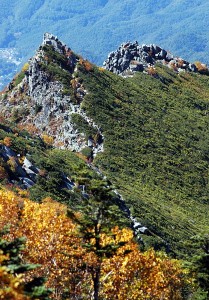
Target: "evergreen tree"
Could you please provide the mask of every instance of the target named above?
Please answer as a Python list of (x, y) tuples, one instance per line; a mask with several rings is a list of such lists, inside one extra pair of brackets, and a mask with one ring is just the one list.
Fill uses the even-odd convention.
[(205, 235), (205, 236), (196, 238), (196, 241), (198, 249), (198, 254), (193, 257), (193, 268), (197, 274), (197, 280), (200, 287), (206, 294), (207, 295), (205, 299), (208, 299), (209, 295), (209, 235)]
[(0, 287), (0, 299), (9, 299), (13, 300), (20, 299), (31, 299), (48, 300), (51, 291), (44, 286), (45, 279), (41, 277), (35, 278), (28, 282), (24, 282), (23, 276), (26, 272), (35, 269), (40, 265), (26, 264), (22, 263), (21, 258), (21, 252), (24, 248), (25, 242), (25, 238), (17, 238), (11, 241), (8, 241), (3, 238), (4, 233), (5, 235), (5, 230), (0, 232), (0, 276), (1, 280)]
[(78, 224), (80, 237), (82, 238), (83, 244), (87, 251), (95, 254), (96, 262), (86, 266), (92, 277), (93, 285), (93, 300), (99, 300), (99, 294), (101, 282), (100, 283), (101, 265), (104, 259), (107, 258), (113, 257), (119, 247), (124, 246), (124, 242), (116, 243), (103, 243), (103, 235), (113, 235), (111, 229), (116, 226), (124, 226), (129, 224), (125, 216), (124, 212), (121, 211), (117, 204), (117, 197), (113, 192), (111, 187), (107, 187), (105, 183), (100, 181), (93, 181), (93, 185), (88, 187), (89, 197), (84, 197), (83, 200), (81, 210), (81, 214), (78, 214), (68, 209), (68, 215)]
[(209, 299), (209, 235), (201, 235), (203, 236), (197, 235), (199, 236), (194, 236), (187, 245), (189, 254), (192, 249), (192, 252), (196, 254), (195, 255), (191, 255), (187, 257), (187, 267), (189, 268), (192, 275), (195, 279), (196, 289), (192, 296), (192, 300), (205, 300)]

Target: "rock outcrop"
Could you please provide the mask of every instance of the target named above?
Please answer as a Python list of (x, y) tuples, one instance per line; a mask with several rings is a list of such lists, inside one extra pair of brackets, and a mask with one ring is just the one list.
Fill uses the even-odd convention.
[[(29, 131), (41, 136), (45, 136), (56, 147), (68, 149), (79, 152), (88, 147), (92, 152), (92, 158), (99, 152), (103, 152), (103, 143), (104, 137), (100, 129), (100, 124), (96, 124), (81, 108), (81, 104), (87, 92), (83, 83), (76, 75), (78, 65), (86, 64), (89, 69), (89, 63), (76, 54), (55, 36), (49, 33), (45, 33), (42, 44), (36, 53), (23, 68), (19, 75), (9, 84), (8, 89), (2, 96), (0, 103), (0, 108), (3, 115)], [(110, 71), (123, 76), (131, 75), (138, 71), (154, 73), (154, 66), (159, 61), (178, 72), (183, 71), (197, 72), (196, 66), (180, 58), (174, 56), (160, 47), (155, 45), (139, 45), (137, 41), (133, 43), (129, 42), (121, 45), (118, 50), (110, 53), (107, 60), (104, 63), (105, 68)], [(92, 136), (87, 135), (74, 123), (76, 113), (80, 119), (92, 129)], [(93, 135), (96, 137), (94, 141)]]
[[(6, 118), (12, 119), (21, 126), (31, 130), (39, 135), (47, 135), (53, 139), (53, 145), (60, 148), (66, 148), (75, 151), (79, 151), (88, 146), (88, 139), (83, 132), (79, 132), (72, 120), (72, 114), (79, 114), (88, 124), (95, 133), (95, 129), (100, 133), (99, 128), (82, 110), (80, 106), (86, 93), (85, 87), (74, 76), (77, 64), (79, 63), (80, 57), (73, 53), (72, 50), (50, 33), (45, 33), (42, 44), (34, 56), (29, 61), (18, 76), (9, 85), (8, 90), (2, 98), (0, 105), (2, 112)], [(94, 154), (103, 150), (102, 143), (95, 144), (91, 147)], [(17, 85), (17, 80), (20, 75), (23, 77)], [(77, 100), (73, 99), (73, 94), (76, 94)]]
[(196, 72), (197, 70), (196, 66), (182, 59), (183, 58), (176, 57), (167, 51), (158, 46), (154, 44), (148, 45), (139, 45), (137, 41), (133, 42), (133, 43), (129, 42), (121, 44), (121, 46), (115, 51), (109, 53), (108, 57), (103, 64), (106, 69), (117, 74), (124, 75), (128, 75), (133, 73), (137, 71), (143, 71), (147, 72), (150, 67), (154, 67), (157, 62), (160, 62), (164, 64), (178, 72), (184, 71)]
[(70, 48), (69, 48), (55, 36), (53, 34), (49, 33), (45, 33), (43, 37), (43, 41), (42, 45), (49, 45), (53, 46), (54, 50), (60, 53), (60, 54), (64, 54), (68, 51), (70, 51)]

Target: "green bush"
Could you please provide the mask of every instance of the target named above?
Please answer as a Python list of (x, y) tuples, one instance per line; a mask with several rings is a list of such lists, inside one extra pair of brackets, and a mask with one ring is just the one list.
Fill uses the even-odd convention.
[(81, 153), (87, 158), (90, 159), (88, 158), (92, 158), (92, 149), (89, 147), (84, 147), (86, 148), (82, 149)]

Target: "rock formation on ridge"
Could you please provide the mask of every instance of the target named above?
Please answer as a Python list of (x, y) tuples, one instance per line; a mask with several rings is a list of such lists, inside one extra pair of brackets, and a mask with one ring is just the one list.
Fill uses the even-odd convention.
[[(4, 116), (18, 123), (22, 126), (31, 127), (30, 130), (40, 135), (46, 135), (53, 139), (53, 145), (61, 148), (65, 148), (80, 152), (83, 148), (88, 147), (90, 142), (83, 132), (79, 131), (72, 120), (73, 116), (77, 115), (92, 128), (92, 134), (96, 131), (98, 137), (99, 128), (84, 112), (80, 107), (82, 100), (86, 93), (85, 88), (75, 75), (77, 64), (84, 60), (76, 54), (56, 37), (49, 33), (45, 33), (42, 44), (34, 56), (25, 65), (22, 70), (9, 85), (3, 96), (0, 104), (1, 110)], [(94, 153), (102, 150), (101, 137), (100, 144), (96, 143), (92, 144), (90, 148), (92, 148)]]
[(184, 71), (196, 72), (197, 68), (195, 65), (188, 62), (182, 59), (183, 58), (176, 57), (167, 51), (158, 46), (154, 44), (148, 45), (139, 45), (137, 41), (133, 42), (134, 43), (129, 42), (121, 44), (121, 46), (115, 51), (109, 53), (108, 57), (103, 64), (106, 69), (117, 74), (126, 75), (130, 74), (137, 71), (146, 71), (149, 67), (153, 67), (158, 61), (177, 71), (178, 72)]

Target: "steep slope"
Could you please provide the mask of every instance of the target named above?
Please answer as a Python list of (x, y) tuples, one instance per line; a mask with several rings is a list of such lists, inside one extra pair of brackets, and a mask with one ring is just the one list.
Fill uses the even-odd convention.
[(167, 241), (176, 249), (181, 248), (192, 235), (200, 234), (208, 231), (208, 152), (207, 148), (208, 138), (208, 95), (209, 81), (208, 77), (201, 75), (184, 73), (179, 75), (163, 66), (156, 66), (157, 78), (141, 73), (136, 73), (134, 77), (125, 79), (116, 77), (108, 72), (94, 69), (94, 72), (86, 74), (83, 72), (81, 76), (89, 93), (85, 98), (82, 104), (82, 108), (95, 118), (97, 123), (102, 125), (103, 133), (105, 138), (104, 147), (104, 153), (97, 156), (95, 162), (98, 166), (118, 188), (130, 206), (134, 215), (139, 217), (139, 221)]
[[(158, 63), (155, 67), (155, 74), (150, 75), (138, 72), (129, 78), (123, 78), (101, 68), (95, 66), (75, 54), (55, 37), (51, 35), (45, 35), (44, 43), (38, 51), (36, 55), (10, 85), (9, 90), (3, 93), (1, 103), (1, 113), (16, 122), (17, 126), (28, 128), (40, 135), (48, 134), (48, 140), (56, 146), (82, 152), (90, 164), (94, 154), (93, 168), (107, 177), (123, 197), (137, 221), (147, 227), (152, 236), (145, 238), (146, 242), (153, 245), (157, 248), (163, 246), (181, 255), (190, 251), (186, 247), (193, 235), (201, 235), (208, 232), (208, 141), (209, 133), (208, 106), (209, 78), (205, 75), (184, 72), (178, 73)], [(27, 109), (25, 113), (19, 110), (23, 108)]]
[[(42, 46), (39, 49), (34, 57), (24, 66), (22, 70), (10, 84), (8, 90), (3, 94), (2, 101), (2, 112), (4, 116), (18, 123), (23, 127), (25, 126), (31, 131), (50, 136), (52, 143), (56, 146), (73, 150), (79, 151), (89, 145), (97, 152), (102, 150), (102, 137), (99, 129), (97, 125), (93, 123), (93, 120), (88, 118), (80, 108), (80, 104), (86, 92), (80, 79), (76, 77), (76, 64), (86, 64), (91, 67), (90, 63), (86, 62), (81, 58), (73, 53), (70, 49), (51, 34), (45, 34)], [(73, 125), (73, 119), (79, 119), (88, 130), (88, 136), (85, 135)], [(93, 135), (97, 135), (93, 142)]]
[[(29, 134), (25, 129), (21, 130), (15, 125), (2, 118), (0, 120), (0, 189), (4, 186), (8, 190), (12, 190), (22, 196), (26, 195), (30, 196), (32, 200), (39, 202), (48, 197), (52, 197), (55, 200), (64, 203), (70, 208), (77, 209), (82, 207), (85, 201), (87, 202), (92, 193), (92, 190), (101, 189), (106, 197), (110, 189), (110, 184), (85, 163), (84, 159), (82, 159), (76, 154), (70, 151), (62, 149), (55, 149), (39, 137), (33, 134)], [(112, 192), (112, 197), (119, 200), (118, 196)]]
[[(154, 43), (159, 44), (164, 48), (192, 62), (198, 60), (208, 63), (208, 47), (209, 33), (207, 24), (208, 14), (208, 2), (201, 0), (196, 1), (160, 0), (139, 1), (133, 0), (96, 0), (87, 2), (83, 0), (77, 1), (71, 0), (70, 3), (59, 0), (38, 0), (34, 3), (27, 1), (22, 1), (12, 0), (8, 2), (7, 0), (2, 0), (0, 15), (1, 19), (0, 36), (0, 47), (9, 51), (15, 47), (24, 63), (32, 54), (39, 43), (41, 33), (48, 31), (53, 32), (71, 45), (73, 49), (85, 56), (90, 60), (101, 65), (107, 54), (124, 40), (139, 40), (140, 43)], [(0, 69), (4, 69), (0, 76), (9, 73), (11, 77), (16, 73), (16, 66), (6, 62), (5, 59), (1, 61)]]

